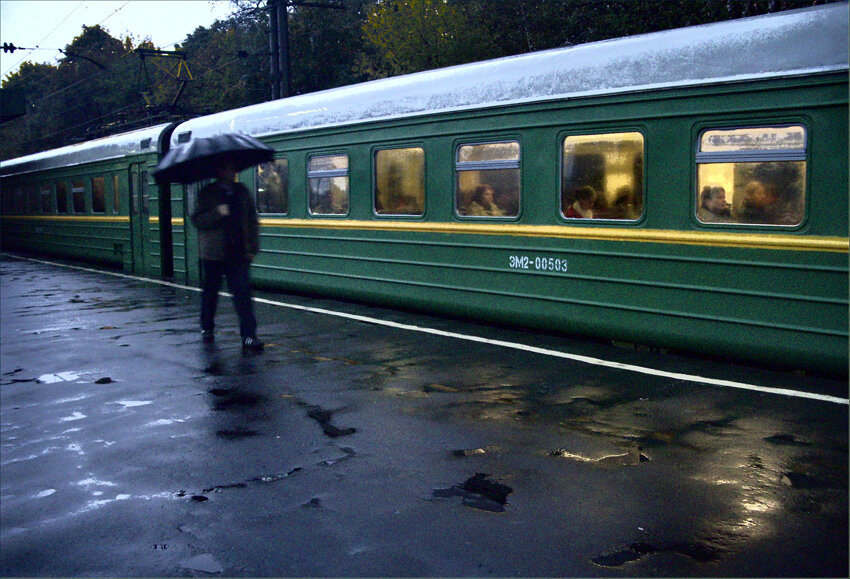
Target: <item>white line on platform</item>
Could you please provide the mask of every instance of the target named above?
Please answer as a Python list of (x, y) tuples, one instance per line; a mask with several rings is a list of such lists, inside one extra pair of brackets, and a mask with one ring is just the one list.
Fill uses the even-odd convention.
[[(332, 316), (398, 329), (485, 344), (574, 361), (588, 364), (688, 382), (740, 389), (763, 393), (808, 399), (846, 405), (850, 405), (850, 399), (795, 390), (762, 386), (739, 382), (665, 371), (538, 347), (520, 343), (492, 339), (383, 320), (376, 318), (324, 309), (287, 303), (255, 297), (254, 302)], [(147, 282), (179, 289), (200, 292), (200, 288), (193, 287), (160, 280), (36, 259), (9, 255), (14, 257), (40, 263), (123, 278)], [(230, 296), (222, 291), (222, 295)]]

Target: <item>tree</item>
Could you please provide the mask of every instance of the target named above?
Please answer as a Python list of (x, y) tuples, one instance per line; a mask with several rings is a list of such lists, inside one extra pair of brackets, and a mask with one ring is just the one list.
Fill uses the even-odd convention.
[(83, 140), (99, 134), (96, 130), (118, 120), (117, 114), (133, 108), (138, 101), (132, 63), (124, 58), (133, 43), (128, 39), (123, 42), (112, 37), (99, 26), (84, 26), (82, 33), (62, 50), (64, 56), (58, 65), (45, 65), (26, 62), (3, 82), (3, 88), (23, 88), (28, 106), (28, 114), (5, 124), (0, 130), (0, 154), (6, 158), (64, 145), (73, 140)]
[(362, 31), (367, 42), (362, 66), (371, 78), (401, 74), (456, 64), (675, 28), (755, 15), (818, 4), (818, 0), (646, 0), (461, 0), (377, 0), (369, 12)]
[[(345, 0), (345, 10), (321, 8), (330, 0), (289, 0), (289, 46), (293, 94), (302, 94), (373, 79), (557, 47), (808, 6), (821, 0), (596, 0)], [(139, 82), (140, 64), (131, 38), (115, 39), (99, 26), (84, 26), (81, 34), (63, 50), (64, 56), (57, 66), (24, 62), (18, 71), (4, 79), (2, 87), (23, 89), (29, 113), (0, 126), (0, 156), (5, 159), (131, 128), (132, 123), (149, 125), (165, 120), (151, 115), (139, 93), (145, 86)], [(196, 29), (176, 48), (185, 52), (193, 78), (176, 106), (183, 117), (220, 111), (265, 101), (271, 97), (267, 0), (232, 0), (237, 10), (229, 19)], [(177, 86), (163, 84), (157, 102), (172, 102)], [(156, 49), (148, 40), (138, 46)]]
[(199, 27), (176, 48), (185, 52), (194, 80), (186, 90), (182, 109), (191, 114), (216, 112), (268, 100), (268, 83), (266, 79), (269, 75), (267, 34), (256, 19), (232, 18), (225, 21), (218, 21), (209, 27)]
[(363, 29), (364, 36), (374, 50), (363, 58), (362, 67), (370, 77), (377, 78), (443, 67), (470, 61), (479, 57), (482, 43), (482, 31), (472, 23), (466, 10), (460, 4), (443, 0), (385, 0), (374, 3), (369, 10)]
[(330, 9), (312, 5), (294, 6), (289, 9), (289, 46), (293, 94), (302, 94), (357, 83), (369, 78), (357, 67), (365, 46), (361, 31), (367, 8), (373, 3), (368, 0), (349, 0), (343, 9)]

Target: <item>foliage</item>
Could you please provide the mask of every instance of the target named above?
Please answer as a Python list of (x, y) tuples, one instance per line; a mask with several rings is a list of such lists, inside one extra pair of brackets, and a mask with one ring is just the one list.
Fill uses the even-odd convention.
[(433, 69), (476, 60), (477, 49), (481, 44), (482, 30), (474, 25), (466, 8), (458, 3), (450, 3), (445, 0), (394, 0), (374, 3), (369, 10), (363, 29), (364, 37), (376, 50), (371, 61), (364, 61), (371, 77), (382, 77)]
[[(373, 79), (504, 56), (812, 5), (818, 0), (509, 0), (344, 0), (344, 9), (338, 9), (340, 0), (280, 0), (287, 1), (291, 94), (302, 94)], [(99, 26), (84, 26), (81, 34), (68, 45), (58, 66), (27, 62), (1, 82), (3, 87), (24, 89), (29, 114), (0, 126), (0, 158), (10, 158), (156, 122), (221, 111), (269, 100), (271, 93), (268, 0), (231, 0), (235, 12), (229, 19), (196, 29), (174, 48), (183, 52), (194, 81), (188, 83), (174, 108), (169, 106), (178, 94), (179, 82), (162, 76), (152, 77), (154, 107), (147, 106), (139, 93), (149, 88), (135, 48), (155, 48), (148, 40), (135, 46), (132, 38), (115, 39)]]
[(190, 114), (200, 114), (225, 110), (268, 100), (269, 88), (267, 79), (269, 75), (267, 25), (256, 19), (235, 17), (224, 21), (217, 21), (208, 28), (199, 27), (175, 48), (184, 52), (194, 79), (188, 86), (181, 105), (183, 111)]
[(132, 44), (132, 40), (121, 41), (112, 37), (99, 26), (83, 26), (83, 32), (64, 48), (64, 56), (57, 66), (26, 62), (3, 82), (3, 88), (20, 88), (24, 90), (28, 104), (28, 115), (3, 125), (0, 135), (2, 142), (2, 157), (6, 158), (34, 151), (52, 148), (96, 136), (89, 129), (119, 120), (118, 114), (136, 107), (138, 98), (135, 89), (133, 62), (124, 58)]

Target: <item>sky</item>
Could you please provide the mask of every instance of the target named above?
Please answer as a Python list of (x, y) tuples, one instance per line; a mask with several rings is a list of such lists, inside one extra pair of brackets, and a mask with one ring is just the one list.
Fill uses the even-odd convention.
[(232, 11), (230, 0), (0, 0), (0, 44), (8, 43), (27, 48), (39, 47), (46, 50), (20, 50), (10, 53), (0, 52), (0, 78), (6, 78), (8, 74), (14, 72), (22, 62), (29, 61), (56, 64), (63, 55), (57, 49), (65, 47), (81, 34), (83, 25), (91, 26), (99, 24), (114, 37), (121, 39), (129, 35), (134, 39), (134, 45), (149, 37), (158, 48), (171, 49), (174, 43), (181, 42), (199, 26), (208, 26), (218, 19), (226, 19)]

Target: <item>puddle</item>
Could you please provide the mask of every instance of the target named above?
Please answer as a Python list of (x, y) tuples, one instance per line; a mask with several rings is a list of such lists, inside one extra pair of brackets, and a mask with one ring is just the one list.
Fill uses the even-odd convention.
[(276, 475), (265, 475), (253, 478), (247, 482), (257, 482), (266, 484), (276, 482), (283, 479), (287, 478), (293, 474), (302, 470), (302, 467), (296, 467), (287, 472)]
[(140, 401), (126, 400), (116, 401), (115, 405), (116, 404), (121, 404), (125, 409), (133, 407), (137, 407), (152, 404), (152, 401)]
[(501, 449), (497, 446), (489, 446), (485, 447), (476, 448), (468, 449), (461, 449), (455, 450), (451, 452), (451, 456), (458, 458), (464, 458), (472, 456), (477, 456), (482, 455), (493, 452), (497, 452)]
[(68, 371), (62, 372), (40, 375), (37, 379), (37, 382), (47, 384), (52, 384), (62, 382), (67, 382), (79, 380), (80, 376), (73, 372)]
[(593, 563), (606, 567), (619, 567), (627, 563), (640, 559), (649, 554), (658, 553), (660, 549), (645, 543), (633, 543), (619, 550), (592, 558)]
[(626, 450), (626, 452), (594, 458), (589, 457), (573, 453), (566, 449), (561, 448), (549, 451), (548, 456), (568, 459), (573, 461), (586, 463), (601, 467), (616, 467), (633, 466), (643, 462), (649, 462), (651, 459), (643, 453), (641, 447), (633, 447)]
[(805, 447), (812, 446), (811, 443), (798, 440), (794, 435), (786, 434), (778, 434), (764, 439), (767, 442), (777, 445), (783, 445)]
[(87, 416), (79, 412), (74, 412), (73, 415), (61, 418), (59, 422), (67, 422), (79, 420), (86, 418)]
[(356, 432), (356, 429), (352, 427), (346, 428), (340, 428), (331, 424), (332, 412), (317, 406), (311, 406), (308, 410), (308, 417), (319, 423), (325, 435), (331, 438), (335, 438), (352, 434)]
[(221, 490), (224, 490), (240, 488), (247, 488), (247, 483), (242, 482), (240, 483), (236, 483), (220, 485), (217, 485), (213, 487), (203, 489), (203, 493), (217, 492)]
[(660, 547), (655, 546), (647, 543), (637, 542), (611, 552), (596, 556), (591, 559), (594, 564), (605, 567), (621, 567), (626, 564), (641, 559), (646, 556), (664, 552), (670, 552), (682, 555), (702, 563), (717, 561), (721, 553), (719, 549), (699, 542), (689, 542), (673, 543)]
[[(224, 490), (241, 489), (248, 488), (251, 483), (257, 483), (266, 484), (276, 482), (287, 478), (293, 474), (302, 470), (302, 467), (295, 467), (287, 472), (274, 475), (263, 475), (249, 479), (243, 482), (232, 483), (216, 485), (202, 489), (200, 494), (191, 494), (189, 499), (198, 502), (204, 502), (210, 499), (203, 495)], [(181, 490), (173, 494), (181, 499), (189, 494), (186, 490)]]
[(464, 482), (446, 489), (437, 489), (432, 492), (432, 498), (445, 498), (460, 497), (464, 505), (473, 508), (490, 512), (504, 512), (508, 495), (514, 492), (512, 488), (495, 481), (488, 480), (489, 475), (482, 473), (478, 473)]

